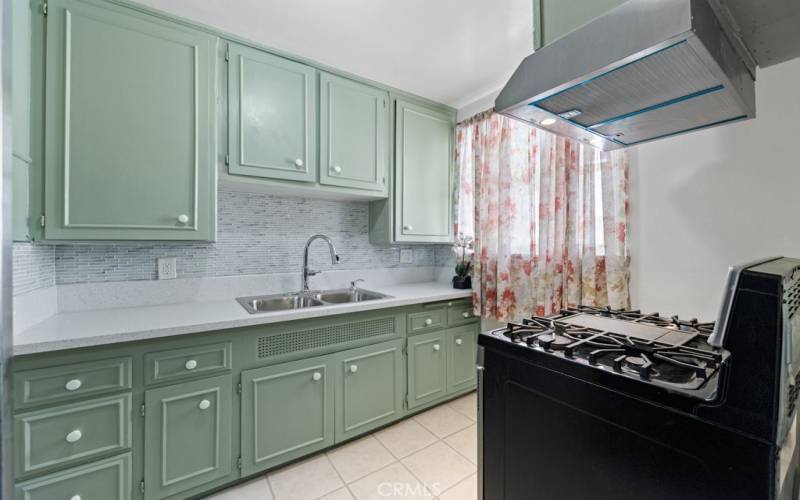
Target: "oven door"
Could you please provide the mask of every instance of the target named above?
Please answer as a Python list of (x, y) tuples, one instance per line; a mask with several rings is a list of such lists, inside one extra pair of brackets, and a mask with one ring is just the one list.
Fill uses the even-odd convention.
[(775, 455), (775, 446), (719, 428), (697, 418), (534, 364), (511, 358), (486, 348), (482, 386), (483, 500), (676, 500), (774, 500), (774, 485), (770, 465)]

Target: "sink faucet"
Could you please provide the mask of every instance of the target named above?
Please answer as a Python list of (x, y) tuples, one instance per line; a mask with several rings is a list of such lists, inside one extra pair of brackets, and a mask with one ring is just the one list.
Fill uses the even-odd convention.
[(317, 234), (310, 237), (305, 244), (303, 256), (302, 279), (301, 292), (309, 291), (308, 282), (308, 278), (319, 273), (320, 272), (309, 269), (308, 264), (308, 259), (309, 247), (312, 242), (317, 239), (322, 239), (328, 244), (331, 256), (331, 260), (332, 264), (338, 264), (340, 259), (337, 253), (334, 245), (330, 238), (321, 234)]

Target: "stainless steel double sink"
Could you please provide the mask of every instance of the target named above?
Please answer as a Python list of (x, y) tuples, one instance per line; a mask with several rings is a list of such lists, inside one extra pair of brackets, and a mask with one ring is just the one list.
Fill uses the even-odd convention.
[(260, 296), (242, 297), (235, 299), (251, 314), (300, 309), (319, 306), (362, 302), (391, 297), (384, 294), (358, 288), (351, 288), (321, 291), (312, 291), (301, 293), (277, 294)]

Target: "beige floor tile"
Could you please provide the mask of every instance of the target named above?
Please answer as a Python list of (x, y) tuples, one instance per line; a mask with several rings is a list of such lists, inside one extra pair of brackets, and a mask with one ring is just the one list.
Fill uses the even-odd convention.
[(443, 440), (451, 447), (475, 464), (477, 464), (477, 425), (473, 425), (446, 438)]
[(385, 500), (389, 499), (418, 500), (430, 500), (435, 496), (426, 489), (424, 485), (399, 463), (395, 463), (348, 485), (357, 500)]
[(349, 490), (345, 487), (346, 488), (342, 488), (320, 498), (319, 500), (353, 500), (353, 497)]
[(478, 495), (477, 494), (477, 475), (475, 473), (465, 480), (449, 489), (438, 498), (441, 500), (477, 500)]
[(339, 476), (325, 455), (319, 455), (278, 470), (267, 476), (276, 500), (304, 500), (315, 499), (332, 492), (344, 486)]
[(467, 460), (443, 442), (439, 442), (407, 457), (401, 461), (406, 467), (432, 491), (437, 494), (445, 491), (466, 478), (471, 474), (476, 473), (476, 465)]
[(437, 437), (413, 419), (406, 419), (396, 424), (386, 428), (373, 435), (397, 458), (403, 458), (437, 441)]
[(442, 405), (417, 415), (413, 418), (439, 438), (443, 438), (449, 435), (459, 431), (471, 425), (473, 421), (462, 414), (454, 410), (449, 405)]
[(274, 500), (269, 487), (266, 477), (260, 477), (260, 478), (241, 484), (232, 487), (205, 498), (205, 500)]
[(477, 421), (477, 396), (475, 392), (473, 392), (450, 402), (448, 404), (451, 408), (464, 415), (474, 421)]
[(328, 457), (345, 482), (349, 483), (379, 469), (383, 468), (396, 460), (376, 438), (370, 435), (339, 447), (329, 452)]

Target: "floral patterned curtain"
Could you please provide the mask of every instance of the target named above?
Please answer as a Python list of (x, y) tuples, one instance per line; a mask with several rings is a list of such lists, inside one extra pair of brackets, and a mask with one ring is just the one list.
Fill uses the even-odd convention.
[(456, 214), (456, 233), (474, 237), (473, 300), (476, 314), (502, 321), (518, 320), (525, 316), (554, 314), (561, 308), (579, 305), (629, 307), (629, 258), (626, 245), (627, 229), (628, 156), (624, 151), (605, 153), (570, 139), (563, 138), (488, 111), (459, 124), (457, 128), (457, 150), (458, 186)]

